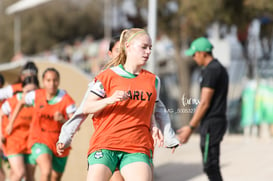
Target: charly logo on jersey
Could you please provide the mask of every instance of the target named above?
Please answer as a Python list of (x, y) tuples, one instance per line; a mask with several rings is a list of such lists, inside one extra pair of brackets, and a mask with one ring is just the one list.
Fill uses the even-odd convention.
[(97, 151), (94, 156), (94, 158), (99, 159), (103, 157), (103, 155), (102, 151)]
[(43, 112), (40, 116), (41, 119), (44, 119), (52, 121), (54, 120), (54, 115), (48, 114), (43, 114)]
[(132, 100), (137, 100), (146, 101), (150, 101), (151, 99), (152, 93), (145, 91), (137, 91), (139, 90), (132, 91), (130, 89), (127, 93), (128, 97)]

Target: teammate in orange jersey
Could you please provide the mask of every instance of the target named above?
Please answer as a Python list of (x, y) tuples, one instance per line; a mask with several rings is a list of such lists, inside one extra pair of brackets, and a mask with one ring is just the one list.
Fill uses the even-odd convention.
[(13, 96), (16, 92), (21, 92), (22, 90), (22, 83), (25, 78), (32, 75), (38, 75), (38, 69), (34, 62), (30, 61), (28, 61), (23, 67), (20, 72), (20, 74), (16, 83), (14, 84), (12, 84), (2, 88), (0, 88), (0, 101), (2, 101)]
[[(66, 163), (70, 148), (65, 149), (62, 156), (58, 155), (56, 149), (56, 145), (62, 125), (72, 116), (76, 109), (74, 100), (71, 98), (65, 90), (58, 89), (60, 81), (60, 77), (59, 73), (56, 69), (52, 68), (47, 68), (44, 72), (42, 76), (42, 80), (44, 88), (29, 92), (25, 96), (19, 103), (16, 109), (20, 110), (24, 104), (29, 105), (33, 105), (36, 112), (33, 119), (32, 125), (30, 129), (29, 142), (29, 146), (31, 149), (31, 153), (28, 159), (28, 163), (34, 166), (37, 164), (41, 171), (41, 176), (40, 181), (57, 181), (61, 180), (62, 175), (64, 171)], [(15, 113), (12, 119), (17, 115)]]
[[(152, 160), (153, 140), (150, 133), (152, 116), (154, 110), (155, 102), (159, 100), (158, 96), (159, 90), (159, 79), (153, 74), (147, 71), (142, 68), (146, 63), (151, 52), (151, 40), (148, 34), (142, 29), (135, 28), (128, 30), (124, 30), (121, 35), (120, 47), (121, 51), (118, 57), (114, 58), (107, 66), (108, 68), (95, 77), (95, 82), (89, 87), (89, 91), (79, 109), (83, 109), (83, 113), (88, 114), (93, 114), (93, 122), (95, 131), (90, 141), (90, 147), (88, 153), (88, 160), (89, 166), (87, 180), (109, 180), (117, 166), (125, 180), (152, 180)], [(62, 154), (65, 147), (70, 144), (70, 140), (65, 138), (67, 136), (63, 126), (57, 147), (57, 151)], [(76, 115), (80, 118), (84, 115)], [(72, 131), (74, 133), (76, 128), (74, 127)]]
[[(0, 118), (2, 131), (1, 132), (3, 136), (2, 141), (3, 139), (3, 149), (4, 153), (7, 157), (11, 167), (10, 178), (11, 181), (21, 181), (26, 175), (26, 169), (24, 161), (28, 153), (27, 144), (28, 137), (29, 133), (29, 129), (31, 124), (33, 112), (33, 107), (24, 107), (19, 113), (16, 119), (12, 122), (8, 120), (7, 116), (12, 114), (18, 102), (22, 97), (22, 95), (26, 93), (39, 87), (39, 82), (37, 76), (30, 76), (26, 77), (22, 83), (23, 91), (6, 100), (1, 109)], [(6, 115), (6, 119), (2, 120), (2, 116)]]
[[(0, 106), (5, 100), (6, 99), (11, 97), (15, 94), (22, 91), (22, 81), (23, 81), (25, 77), (33, 75), (37, 75), (38, 73), (38, 69), (35, 64), (31, 61), (28, 61), (23, 67), (20, 72), (20, 74), (16, 83), (12, 84), (2, 88), (1, 86), (0, 91)], [(1, 171), (1, 168), (0, 170), (0, 178), (2, 174), (3, 175)]]

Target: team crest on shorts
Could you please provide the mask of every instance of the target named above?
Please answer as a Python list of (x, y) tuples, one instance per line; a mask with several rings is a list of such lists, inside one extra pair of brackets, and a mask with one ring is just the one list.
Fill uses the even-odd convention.
[(103, 157), (103, 155), (102, 151), (97, 151), (94, 156), (96, 159), (99, 159)]

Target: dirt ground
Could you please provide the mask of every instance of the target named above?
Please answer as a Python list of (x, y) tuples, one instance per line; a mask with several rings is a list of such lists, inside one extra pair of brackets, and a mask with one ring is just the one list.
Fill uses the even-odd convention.
[[(222, 174), (225, 181), (271, 181), (273, 177), (273, 139), (247, 138), (241, 135), (226, 135), (222, 143), (221, 154), (221, 164)], [(193, 135), (187, 144), (179, 147), (173, 155), (169, 150), (161, 148), (155, 150), (155, 156), (154, 160), (155, 170), (155, 181), (208, 181), (207, 177), (202, 173), (201, 156), (199, 148), (199, 135)]]

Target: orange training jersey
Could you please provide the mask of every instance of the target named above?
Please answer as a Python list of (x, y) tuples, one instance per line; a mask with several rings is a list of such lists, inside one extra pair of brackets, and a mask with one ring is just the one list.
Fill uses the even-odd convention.
[[(20, 83), (16, 83), (18, 84), (13, 84), (7, 87), (9, 87), (8, 89), (2, 88), (6, 90), (5, 91), (3, 94), (4, 94), (8, 97), (12, 97), (16, 92), (22, 92), (22, 84)], [(2, 98), (2, 100), (0, 100), (0, 107), (1, 107), (5, 100), (5, 99)]]
[(88, 155), (93, 152), (100, 149), (105, 149), (122, 151), (132, 153), (141, 152), (150, 155), (150, 152), (153, 148), (153, 140), (150, 131), (151, 118), (153, 111), (157, 95), (155, 85), (156, 76), (146, 70), (142, 70), (138, 76), (134, 78), (125, 78), (119, 75), (109, 68), (95, 78), (102, 83), (107, 97), (109, 97), (117, 90), (121, 90), (128, 91), (129, 99), (125, 101), (119, 102), (108, 106), (93, 116), (93, 122), (95, 131), (90, 141), (90, 146), (88, 151)]
[[(10, 135), (6, 134), (5, 130), (9, 120), (8, 121), (7, 117), (3, 120), (2, 125), (2, 133), (6, 140), (4, 144), (3, 145), (3, 150), (6, 156), (7, 155), (24, 154), (28, 153), (27, 147), (27, 143), (31, 121), (32, 121), (33, 109), (32, 107), (26, 107), (26, 106), (22, 108), (22, 109), (18, 114), (13, 124), (12, 132)], [(6, 100), (9, 105), (11, 109), (11, 111), (10, 115), (12, 114), (19, 100), (19, 96), (22, 94), (17, 94), (13, 96), (13, 97)]]
[(3, 104), (5, 100), (0, 100), (0, 109)]
[[(67, 121), (68, 118), (66, 110), (68, 106), (73, 105), (75, 104), (74, 100), (65, 92), (60, 101), (54, 104), (49, 104), (46, 99), (46, 93), (44, 89), (40, 89), (35, 91), (35, 103), (34, 101), (35, 114), (33, 119), (33, 123), (30, 130), (29, 143), (30, 149), (34, 143), (42, 143), (46, 145), (52, 150), (53, 154), (59, 157), (60, 157), (57, 153), (56, 149), (56, 145), (63, 123), (54, 120), (54, 115), (57, 111), (61, 113)], [(67, 148), (64, 153), (61, 157), (66, 157), (69, 153), (70, 148)]]
[(22, 83), (16, 83), (18, 84), (14, 84), (10, 85), (12, 86), (13, 93), (20, 92), (22, 91)]

